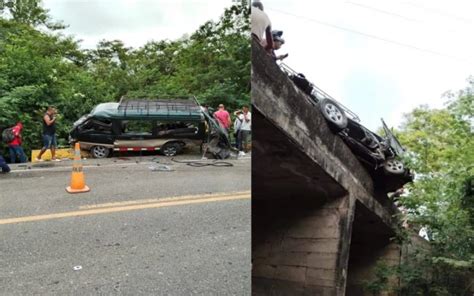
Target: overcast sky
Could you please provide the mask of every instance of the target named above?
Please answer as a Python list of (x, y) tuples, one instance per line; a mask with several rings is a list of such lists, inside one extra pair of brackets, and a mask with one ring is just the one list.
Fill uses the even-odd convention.
[[(291, 0), (262, 0), (273, 24), (273, 28), (283, 30), (286, 43), (280, 51), (290, 56), (284, 61), (296, 70), (305, 74), (311, 81), (356, 112), (367, 127), (374, 129), (380, 126), (379, 118), (384, 117), (389, 125), (396, 126), (401, 122), (402, 114), (421, 104), (429, 104), (434, 107), (440, 107), (447, 100), (440, 98), (445, 91), (457, 90), (466, 86), (466, 79), (474, 73), (474, 39), (471, 34), (474, 30), (474, 1), (414, 0)], [(176, 39), (191, 33), (209, 19), (217, 20), (227, 6), (231, 6), (232, 0), (43, 0), (44, 5), (55, 20), (61, 20), (69, 26), (64, 32), (82, 40), (82, 48), (93, 48), (100, 39), (121, 39), (127, 46), (138, 47), (151, 40)]]
[(445, 91), (462, 89), (467, 85), (466, 80), (470, 75), (474, 75), (474, 39), (472, 35), (474, 31), (474, 1), (402, 0), (334, 0), (330, 1), (282, 0), (262, 0), (266, 11), (272, 22), (273, 29), (283, 30), (286, 43), (277, 54), (289, 53), (286, 63), (296, 70), (303, 73), (314, 83), (358, 114), (363, 124), (373, 130), (380, 126), (380, 116), (391, 126), (398, 126), (404, 114), (420, 104), (428, 104), (434, 107), (440, 107), (447, 100), (440, 98)]
[(78, 39), (83, 40), (81, 44), (82, 48), (94, 48), (101, 39), (109, 40), (120, 39), (128, 46), (137, 47), (144, 45), (147, 41), (168, 39), (173, 40), (180, 38), (185, 34), (191, 34), (208, 20), (218, 20), (223, 13), (225, 8), (232, 4), (232, 0), (43, 0), (44, 7), (50, 10), (50, 14), (54, 20), (62, 20), (68, 27), (64, 32), (69, 35), (73, 35)]

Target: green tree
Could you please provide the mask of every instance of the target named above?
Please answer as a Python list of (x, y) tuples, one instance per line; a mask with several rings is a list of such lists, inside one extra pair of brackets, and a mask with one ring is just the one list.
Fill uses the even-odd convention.
[(430, 261), (433, 272), (432, 286), (456, 295), (462, 291), (462, 275), (468, 276), (474, 266), (474, 228), (472, 215), (474, 211), (472, 197), (471, 184), (474, 174), (474, 143), (473, 139), (474, 115), (474, 80), (470, 78), (468, 87), (460, 92), (448, 94), (450, 100), (445, 109), (431, 109), (426, 106), (418, 107), (405, 117), (405, 121), (398, 133), (401, 142), (410, 151), (407, 160), (411, 168), (416, 174), (415, 181), (407, 187), (408, 195), (400, 199), (400, 204), (408, 210), (410, 223), (416, 227), (426, 229), (431, 247)]
[(54, 30), (63, 29), (64, 25), (59, 22), (52, 22), (47, 10), (42, 7), (42, 0), (0, 0), (0, 15), (3, 15), (5, 17), (9, 17), (13, 20), (17, 22), (33, 26), (43, 25), (50, 29)]
[(241, 1), (226, 9), (219, 21), (205, 23), (190, 36), (175, 40), (152, 41), (137, 49), (126, 47), (121, 40), (103, 40), (92, 50), (82, 50), (77, 41), (60, 33), (61, 25), (53, 22), (39, 0), (0, 0), (0, 130), (20, 120), (24, 123), (24, 147), (28, 155), (30, 150), (41, 146), (41, 118), (48, 105), (57, 106), (62, 116), (57, 125), (60, 145), (67, 145), (68, 133), (74, 121), (91, 110), (96, 105), (103, 102), (118, 101), (121, 96), (138, 96), (142, 98), (169, 96), (195, 95), (202, 104), (216, 105), (222, 102), (233, 108), (249, 103), (250, 69), (250, 31), (248, 1)]
[(133, 53), (134, 61), (143, 61), (136, 64), (133, 69), (138, 78), (137, 82), (138, 88), (130, 92), (131, 95), (157, 96), (162, 95), (196, 95), (201, 103), (215, 106), (221, 102), (232, 108), (241, 107), (242, 104), (249, 104), (250, 80), (250, 28), (248, 2), (243, 1), (228, 8), (218, 22), (209, 21), (204, 24), (188, 38), (176, 41), (151, 42)]

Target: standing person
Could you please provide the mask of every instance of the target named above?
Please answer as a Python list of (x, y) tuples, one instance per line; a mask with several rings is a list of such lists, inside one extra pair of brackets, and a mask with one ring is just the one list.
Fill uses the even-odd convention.
[(225, 107), (223, 104), (219, 104), (218, 111), (214, 112), (214, 117), (218, 122), (221, 127), (228, 133), (231, 124), (231, 120), (230, 115), (225, 109)]
[(36, 159), (38, 161), (43, 161), (41, 158), (44, 153), (47, 149), (51, 149), (52, 161), (61, 161), (55, 157), (55, 149), (57, 145), (56, 134), (55, 136), (56, 128), (57, 112), (55, 108), (51, 106), (49, 106), (46, 113), (43, 117), (43, 145), (44, 145)]
[(239, 149), (239, 155), (243, 156), (248, 145), (248, 139), (251, 134), (251, 113), (248, 106), (243, 106), (242, 110), (243, 112), (239, 117), (242, 121), (240, 133), (241, 133), (241, 143)]
[(27, 162), (27, 158), (21, 146), (22, 142), (21, 134), (23, 127), (22, 123), (18, 122), (13, 128), (12, 130), (14, 138), (8, 145), (11, 163), (16, 163), (17, 156), (19, 159), (21, 164)]
[(3, 156), (0, 155), (0, 166), (2, 173), (6, 173), (10, 172), (10, 168), (5, 161), (3, 157)]
[(234, 114), (236, 117), (234, 121), (234, 126), (233, 124), (234, 132), (234, 137), (236, 141), (236, 148), (240, 150), (242, 140), (241, 133), (242, 120), (239, 116), (243, 113), (242, 112), (241, 110), (238, 110), (234, 112)]
[[(272, 50), (273, 46), (272, 32), (271, 27), (271, 22), (268, 16), (264, 11), (263, 5), (259, 0), (255, 0), (252, 2), (251, 15), (251, 30), (252, 34), (256, 37), (269, 53)], [(262, 39), (265, 34), (265, 43)]]

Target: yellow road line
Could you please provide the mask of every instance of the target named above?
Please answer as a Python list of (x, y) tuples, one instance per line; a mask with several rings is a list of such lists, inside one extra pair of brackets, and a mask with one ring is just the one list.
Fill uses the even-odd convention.
[(180, 200), (190, 200), (202, 198), (215, 197), (239, 196), (244, 195), (248, 195), (251, 193), (248, 191), (244, 191), (242, 192), (230, 192), (214, 194), (190, 195), (160, 198), (148, 199), (136, 200), (117, 202), (89, 205), (80, 206), (79, 209), (83, 210), (84, 209), (103, 208), (108, 207), (127, 206), (125, 205), (142, 204), (160, 202), (166, 202)]
[(49, 220), (72, 217), (84, 216), (120, 212), (154, 208), (158, 208), (174, 206), (194, 204), (223, 201), (227, 201), (243, 199), (250, 199), (250, 193), (245, 194), (225, 196), (218, 196), (181, 200), (162, 202), (148, 203), (144, 204), (110, 207), (75, 211), (59, 213), (31, 216), (4, 219), (0, 219), (0, 225)]

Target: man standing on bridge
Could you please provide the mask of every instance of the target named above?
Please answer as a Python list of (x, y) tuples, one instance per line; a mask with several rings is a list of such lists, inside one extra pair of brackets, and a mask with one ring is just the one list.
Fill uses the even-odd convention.
[[(251, 29), (252, 35), (256, 37), (265, 49), (270, 53), (273, 48), (273, 40), (272, 35), (271, 24), (270, 20), (268, 16), (264, 11), (263, 5), (259, 0), (255, 0), (252, 2), (251, 15)], [(261, 39), (265, 34), (265, 41)]]

